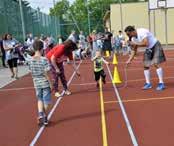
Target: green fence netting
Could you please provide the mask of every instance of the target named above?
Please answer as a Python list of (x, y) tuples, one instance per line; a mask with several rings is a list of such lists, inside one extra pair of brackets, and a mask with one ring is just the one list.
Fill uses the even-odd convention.
[[(22, 1), (22, 7), (23, 11), (24, 21), (25, 30), (26, 34), (31, 33), (35, 36), (40, 36), (41, 34), (46, 35), (52, 35), (55, 39), (56, 37), (56, 35), (60, 34), (60, 25), (58, 18), (42, 13), (38, 8), (37, 10), (30, 7), (28, 2), (26, 1)], [(4, 33), (9, 33), (11, 34), (17, 39), (22, 41), (23, 39), (21, 14), (20, 12), (20, 8), (18, 0), (0, 0), (0, 33), (1, 37)]]

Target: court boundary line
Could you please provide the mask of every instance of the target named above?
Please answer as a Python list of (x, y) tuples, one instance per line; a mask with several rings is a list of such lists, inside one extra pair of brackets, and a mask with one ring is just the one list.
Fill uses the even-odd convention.
[[(25, 87), (23, 88), (14, 88), (0, 89), (0, 92), (11, 91), (26, 90), (30, 89), (34, 89), (34, 87)], [(89, 82), (89, 83), (74, 84), (71, 84), (71, 86), (83, 86), (90, 85), (94, 85), (97, 83), (93, 82)], [(146, 80), (143, 78), (141, 79), (135, 79), (126, 81), (129, 83), (130, 82), (140, 82)], [(173, 79), (174, 79), (174, 77), (164, 77), (164, 80)], [(152, 78), (150, 79), (152, 80), (158, 80), (158, 78), (156, 77)], [(107, 82), (107, 84), (112, 84), (112, 82)]]
[[(171, 96), (167, 97), (163, 97), (149, 98), (135, 99), (126, 100), (122, 100), (123, 103), (133, 102), (137, 102), (150, 101), (156, 101), (163, 100), (174, 99), (174, 96)], [(106, 104), (118, 103), (118, 100), (114, 101), (113, 99), (113, 101), (109, 101), (103, 102)]]
[[(119, 105), (121, 109), (122, 115), (123, 113), (124, 120), (126, 124), (128, 131), (132, 141), (132, 143), (134, 146), (138, 146), (138, 144), (134, 133), (131, 125), (127, 115), (126, 112), (125, 108), (124, 107), (123, 103), (119, 94), (118, 89), (117, 89), (115, 84), (113, 82), (112, 84), (114, 88), (115, 93), (118, 100)], [(112, 82), (113, 80), (112, 75), (110, 69), (108, 65), (106, 64), (107, 69), (109, 73), (111, 80)]]
[[(48, 115), (48, 121), (50, 119), (56, 109), (60, 102), (63, 97), (65, 91), (64, 90), (61, 94), (61, 98), (60, 96), (56, 101), (56, 102), (53, 107), (50, 111)], [(40, 137), (45, 128), (44, 124), (38, 131), (35, 136), (31, 142), (29, 146), (34, 146)], [(76, 73), (76, 71), (74, 71), (67, 84), (67, 86), (69, 86), (74, 77)], [(77, 70), (79, 68), (82, 62), (81, 60), (79, 64), (77, 67)]]
[(99, 88), (100, 86), (100, 101), (101, 115), (101, 120), (102, 128), (102, 132), (103, 146), (108, 146), (107, 134), (106, 121), (105, 114), (104, 101), (103, 96), (102, 83), (100, 78), (99, 86), (100, 84)]

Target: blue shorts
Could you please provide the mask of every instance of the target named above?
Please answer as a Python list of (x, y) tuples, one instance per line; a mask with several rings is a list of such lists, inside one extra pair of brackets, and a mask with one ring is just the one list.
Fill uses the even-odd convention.
[(36, 89), (36, 93), (37, 99), (41, 101), (45, 104), (50, 104), (51, 102), (51, 91), (50, 87), (46, 87), (48, 88), (38, 88)]

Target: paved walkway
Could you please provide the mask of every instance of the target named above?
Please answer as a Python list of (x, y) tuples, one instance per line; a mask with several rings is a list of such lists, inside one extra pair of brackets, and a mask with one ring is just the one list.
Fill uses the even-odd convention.
[[(9, 68), (2, 68), (1, 66), (0, 71), (0, 88), (1, 88), (14, 81), (16, 80), (11, 78), (11, 74)], [(18, 66), (18, 76), (21, 77), (27, 74), (28, 72), (29, 74), (28, 66)]]

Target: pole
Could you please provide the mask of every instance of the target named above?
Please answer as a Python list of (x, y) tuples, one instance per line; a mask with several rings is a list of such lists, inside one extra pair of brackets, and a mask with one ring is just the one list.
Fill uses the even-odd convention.
[(148, 13), (149, 25), (149, 29), (151, 32), (151, 17), (150, 13), (151, 15), (151, 10), (149, 10)]
[(87, 9), (88, 19), (88, 27), (89, 35), (91, 32), (91, 27), (90, 20), (90, 16), (89, 9), (88, 2), (89, 1), (85, 0), (85, 4)]
[(156, 19), (155, 10), (153, 10), (153, 14), (154, 24), (154, 34), (156, 37)]
[[(54, 19), (55, 23), (55, 27), (56, 39), (57, 39), (58, 32), (57, 31), (57, 22), (56, 15), (55, 13)], [(53, 3), (55, 9), (55, 0), (53, 0)]]
[(167, 13), (168, 9), (166, 7), (165, 9), (165, 32), (166, 44), (166, 48), (168, 48), (168, 32), (167, 23), (168, 25), (167, 20)]
[(69, 10), (69, 13), (71, 16), (79, 32), (80, 32), (80, 29), (78, 25), (76, 20), (71, 12)]
[(123, 15), (122, 8), (122, 4), (121, 0), (119, 0), (120, 7), (120, 11), (121, 23), (121, 29), (123, 32)]
[(19, 0), (20, 12), (22, 25), (22, 29), (23, 37), (23, 41), (25, 42), (26, 35), (25, 28), (24, 19), (23, 15), (22, 2), (23, 1)]
[(151, 32), (151, 20), (150, 13), (151, 15), (150, 4), (148, 0), (148, 18), (149, 22), (148, 20), (149, 24), (149, 29)]

